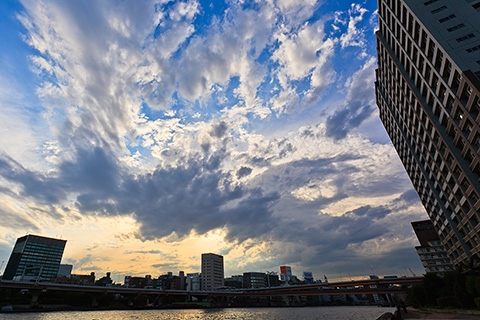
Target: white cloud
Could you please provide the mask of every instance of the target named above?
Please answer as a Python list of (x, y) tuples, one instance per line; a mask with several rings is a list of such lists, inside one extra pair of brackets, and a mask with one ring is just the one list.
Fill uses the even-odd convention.
[(358, 23), (363, 20), (363, 16), (367, 11), (367, 9), (363, 8), (358, 4), (352, 4), (350, 10), (348, 11), (349, 15), (348, 25), (347, 32), (341, 35), (340, 41), (342, 48), (349, 46), (355, 46), (364, 47), (366, 43), (364, 33), (356, 27)]

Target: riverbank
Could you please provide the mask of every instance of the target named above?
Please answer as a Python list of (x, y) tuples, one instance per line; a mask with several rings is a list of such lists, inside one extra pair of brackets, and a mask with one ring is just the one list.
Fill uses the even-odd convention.
[(462, 319), (467, 319), (476, 320), (480, 319), (480, 310), (468, 310), (446, 309), (429, 309), (425, 308), (419, 309), (411, 308), (407, 308), (408, 313), (404, 315), (405, 319)]

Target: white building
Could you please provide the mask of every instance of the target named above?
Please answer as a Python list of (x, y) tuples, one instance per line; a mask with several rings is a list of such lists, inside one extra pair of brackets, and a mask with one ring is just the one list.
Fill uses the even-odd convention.
[(213, 290), (224, 286), (224, 269), (223, 256), (212, 253), (206, 253), (201, 256), (202, 265), (201, 263), (201, 287), (203, 291)]

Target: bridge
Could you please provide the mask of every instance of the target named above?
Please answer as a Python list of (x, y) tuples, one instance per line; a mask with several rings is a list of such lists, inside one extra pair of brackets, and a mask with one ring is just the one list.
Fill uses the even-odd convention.
[(323, 283), (319, 283), (262, 288), (242, 289), (226, 289), (210, 291), (163, 290), (161, 289), (139, 288), (132, 288), (116, 286), (105, 286), (63, 284), (44, 282), (22, 282), (16, 281), (0, 280), (0, 289), (13, 289), (26, 290), (38, 292), (56, 291), (73, 292), (79, 292), (97, 294), (144, 295), (177, 296), (216, 297), (227, 297), (238, 296), (249, 297), (300, 296), (323, 295), (378, 294), (388, 294), (405, 293), (400, 285), (411, 285), (421, 282), (424, 277), (406, 277), (402, 278), (374, 279), (341, 282)]

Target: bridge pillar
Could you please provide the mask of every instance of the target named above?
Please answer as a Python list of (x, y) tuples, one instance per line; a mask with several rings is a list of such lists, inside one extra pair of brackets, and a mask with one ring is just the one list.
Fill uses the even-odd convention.
[(41, 291), (39, 290), (33, 290), (31, 291), (32, 297), (30, 301), (30, 305), (32, 306), (34, 306), (38, 305), (38, 300), (41, 293)]

